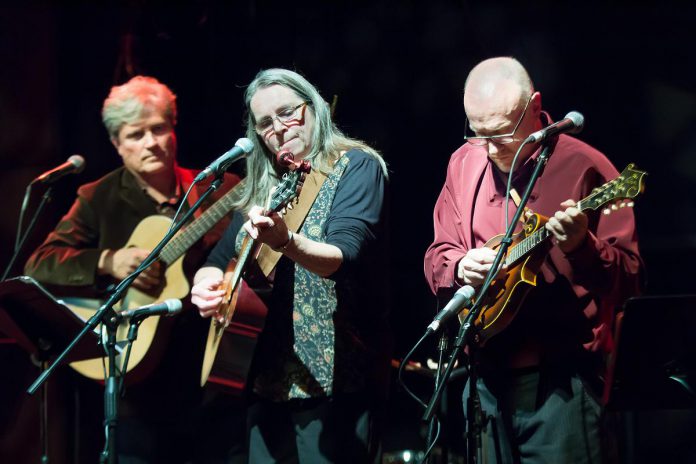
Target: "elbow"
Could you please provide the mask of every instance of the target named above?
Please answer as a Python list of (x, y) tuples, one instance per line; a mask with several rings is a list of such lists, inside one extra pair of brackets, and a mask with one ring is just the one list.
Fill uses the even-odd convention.
[(342, 275), (347, 267), (350, 267), (350, 260), (344, 259), (344, 254), (340, 247), (334, 246), (333, 247), (332, 253), (324, 260), (312, 271), (320, 277), (335, 280), (337, 276)]
[(337, 274), (340, 267), (341, 266), (334, 268), (328, 268), (324, 270), (316, 270), (315, 273), (320, 277), (335, 280), (336, 274)]

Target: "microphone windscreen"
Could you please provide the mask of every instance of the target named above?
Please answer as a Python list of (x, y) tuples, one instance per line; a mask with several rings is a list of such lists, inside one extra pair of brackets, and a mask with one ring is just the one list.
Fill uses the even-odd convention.
[(68, 158), (68, 162), (72, 164), (75, 168), (73, 173), (79, 173), (83, 171), (85, 167), (85, 160), (81, 155), (75, 154)]
[(253, 149), (253, 143), (250, 139), (246, 138), (241, 138), (236, 141), (235, 146), (236, 146), (240, 148), (246, 153), (250, 153)]
[(168, 299), (164, 301), (168, 309), (170, 314), (179, 313), (182, 309), (182, 303), (180, 299)]
[(569, 131), (571, 133), (576, 133), (580, 132), (583, 128), (584, 124), (584, 116), (580, 113), (576, 111), (570, 111), (564, 118), (570, 119), (573, 123), (575, 127), (573, 130)]

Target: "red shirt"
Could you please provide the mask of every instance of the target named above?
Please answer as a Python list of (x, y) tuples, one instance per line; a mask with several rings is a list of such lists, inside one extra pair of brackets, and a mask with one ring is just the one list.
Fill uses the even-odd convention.
[[(509, 362), (513, 351), (534, 345), (540, 348), (540, 356), (562, 356), (559, 346), (570, 349), (582, 345), (588, 350), (610, 349), (614, 311), (625, 299), (638, 293), (641, 283), (642, 261), (639, 255), (633, 212), (631, 208), (622, 208), (609, 215), (589, 211), (589, 233), (586, 242), (568, 256), (557, 247), (552, 247), (540, 271), (538, 286), (531, 291), (510, 327), (490, 340), (486, 346), (504, 356), (500, 361)], [(434, 212), (434, 241), (425, 254), (425, 275), (433, 292), (457, 286), (454, 279), (458, 262), (470, 249), (482, 247), (492, 237), (505, 232), (504, 206), (506, 174), (500, 172), (488, 158), (486, 148), (465, 144), (451, 156), (445, 184), (437, 201)], [(561, 208), (560, 203), (568, 199), (579, 200), (588, 196), (593, 189), (618, 176), (618, 172), (603, 154), (581, 141), (566, 135), (560, 135), (556, 147), (536, 184), (527, 206), (537, 213), (550, 217)], [(513, 186), (522, 196), (538, 155), (538, 151), (513, 172)], [(516, 209), (511, 199), (509, 213), (511, 219)]]

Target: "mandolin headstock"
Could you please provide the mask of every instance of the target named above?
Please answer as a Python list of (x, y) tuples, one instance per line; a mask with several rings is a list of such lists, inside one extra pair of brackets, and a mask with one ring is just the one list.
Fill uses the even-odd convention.
[(609, 214), (622, 208), (634, 206), (633, 199), (645, 190), (643, 178), (647, 175), (647, 172), (636, 169), (632, 162), (624, 169), (618, 177), (593, 190), (590, 195), (578, 203), (578, 208), (582, 210), (596, 210), (606, 205), (610, 205), (601, 210), (605, 214)]

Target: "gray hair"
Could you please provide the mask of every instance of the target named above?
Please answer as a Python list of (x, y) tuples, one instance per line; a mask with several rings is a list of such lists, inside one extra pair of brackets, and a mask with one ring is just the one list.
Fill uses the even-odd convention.
[(245, 190), (237, 206), (240, 210), (247, 210), (254, 205), (263, 205), (270, 191), (279, 177), (275, 161), (275, 154), (268, 150), (261, 136), (256, 133), (254, 116), (250, 106), (253, 96), (261, 89), (277, 85), (290, 89), (307, 104), (306, 111), (311, 111), (315, 119), (311, 151), (305, 158), (312, 162), (312, 169), (327, 174), (331, 172), (334, 162), (340, 157), (342, 152), (352, 149), (359, 149), (373, 156), (380, 164), (386, 177), (387, 173), (386, 164), (379, 153), (362, 141), (345, 136), (336, 126), (332, 120), (330, 107), (314, 86), (298, 73), (284, 69), (275, 68), (260, 71), (247, 88), (244, 96), (247, 113), (246, 128), (246, 135), (254, 144), (253, 152), (247, 157), (247, 173)]
[(124, 84), (112, 87), (109, 96), (105, 99), (102, 110), (102, 120), (111, 139), (115, 139), (123, 125), (131, 123), (143, 117), (144, 112), (154, 110), (161, 111), (174, 128), (177, 118), (176, 96), (168, 87), (152, 77), (144, 76), (135, 76)]

